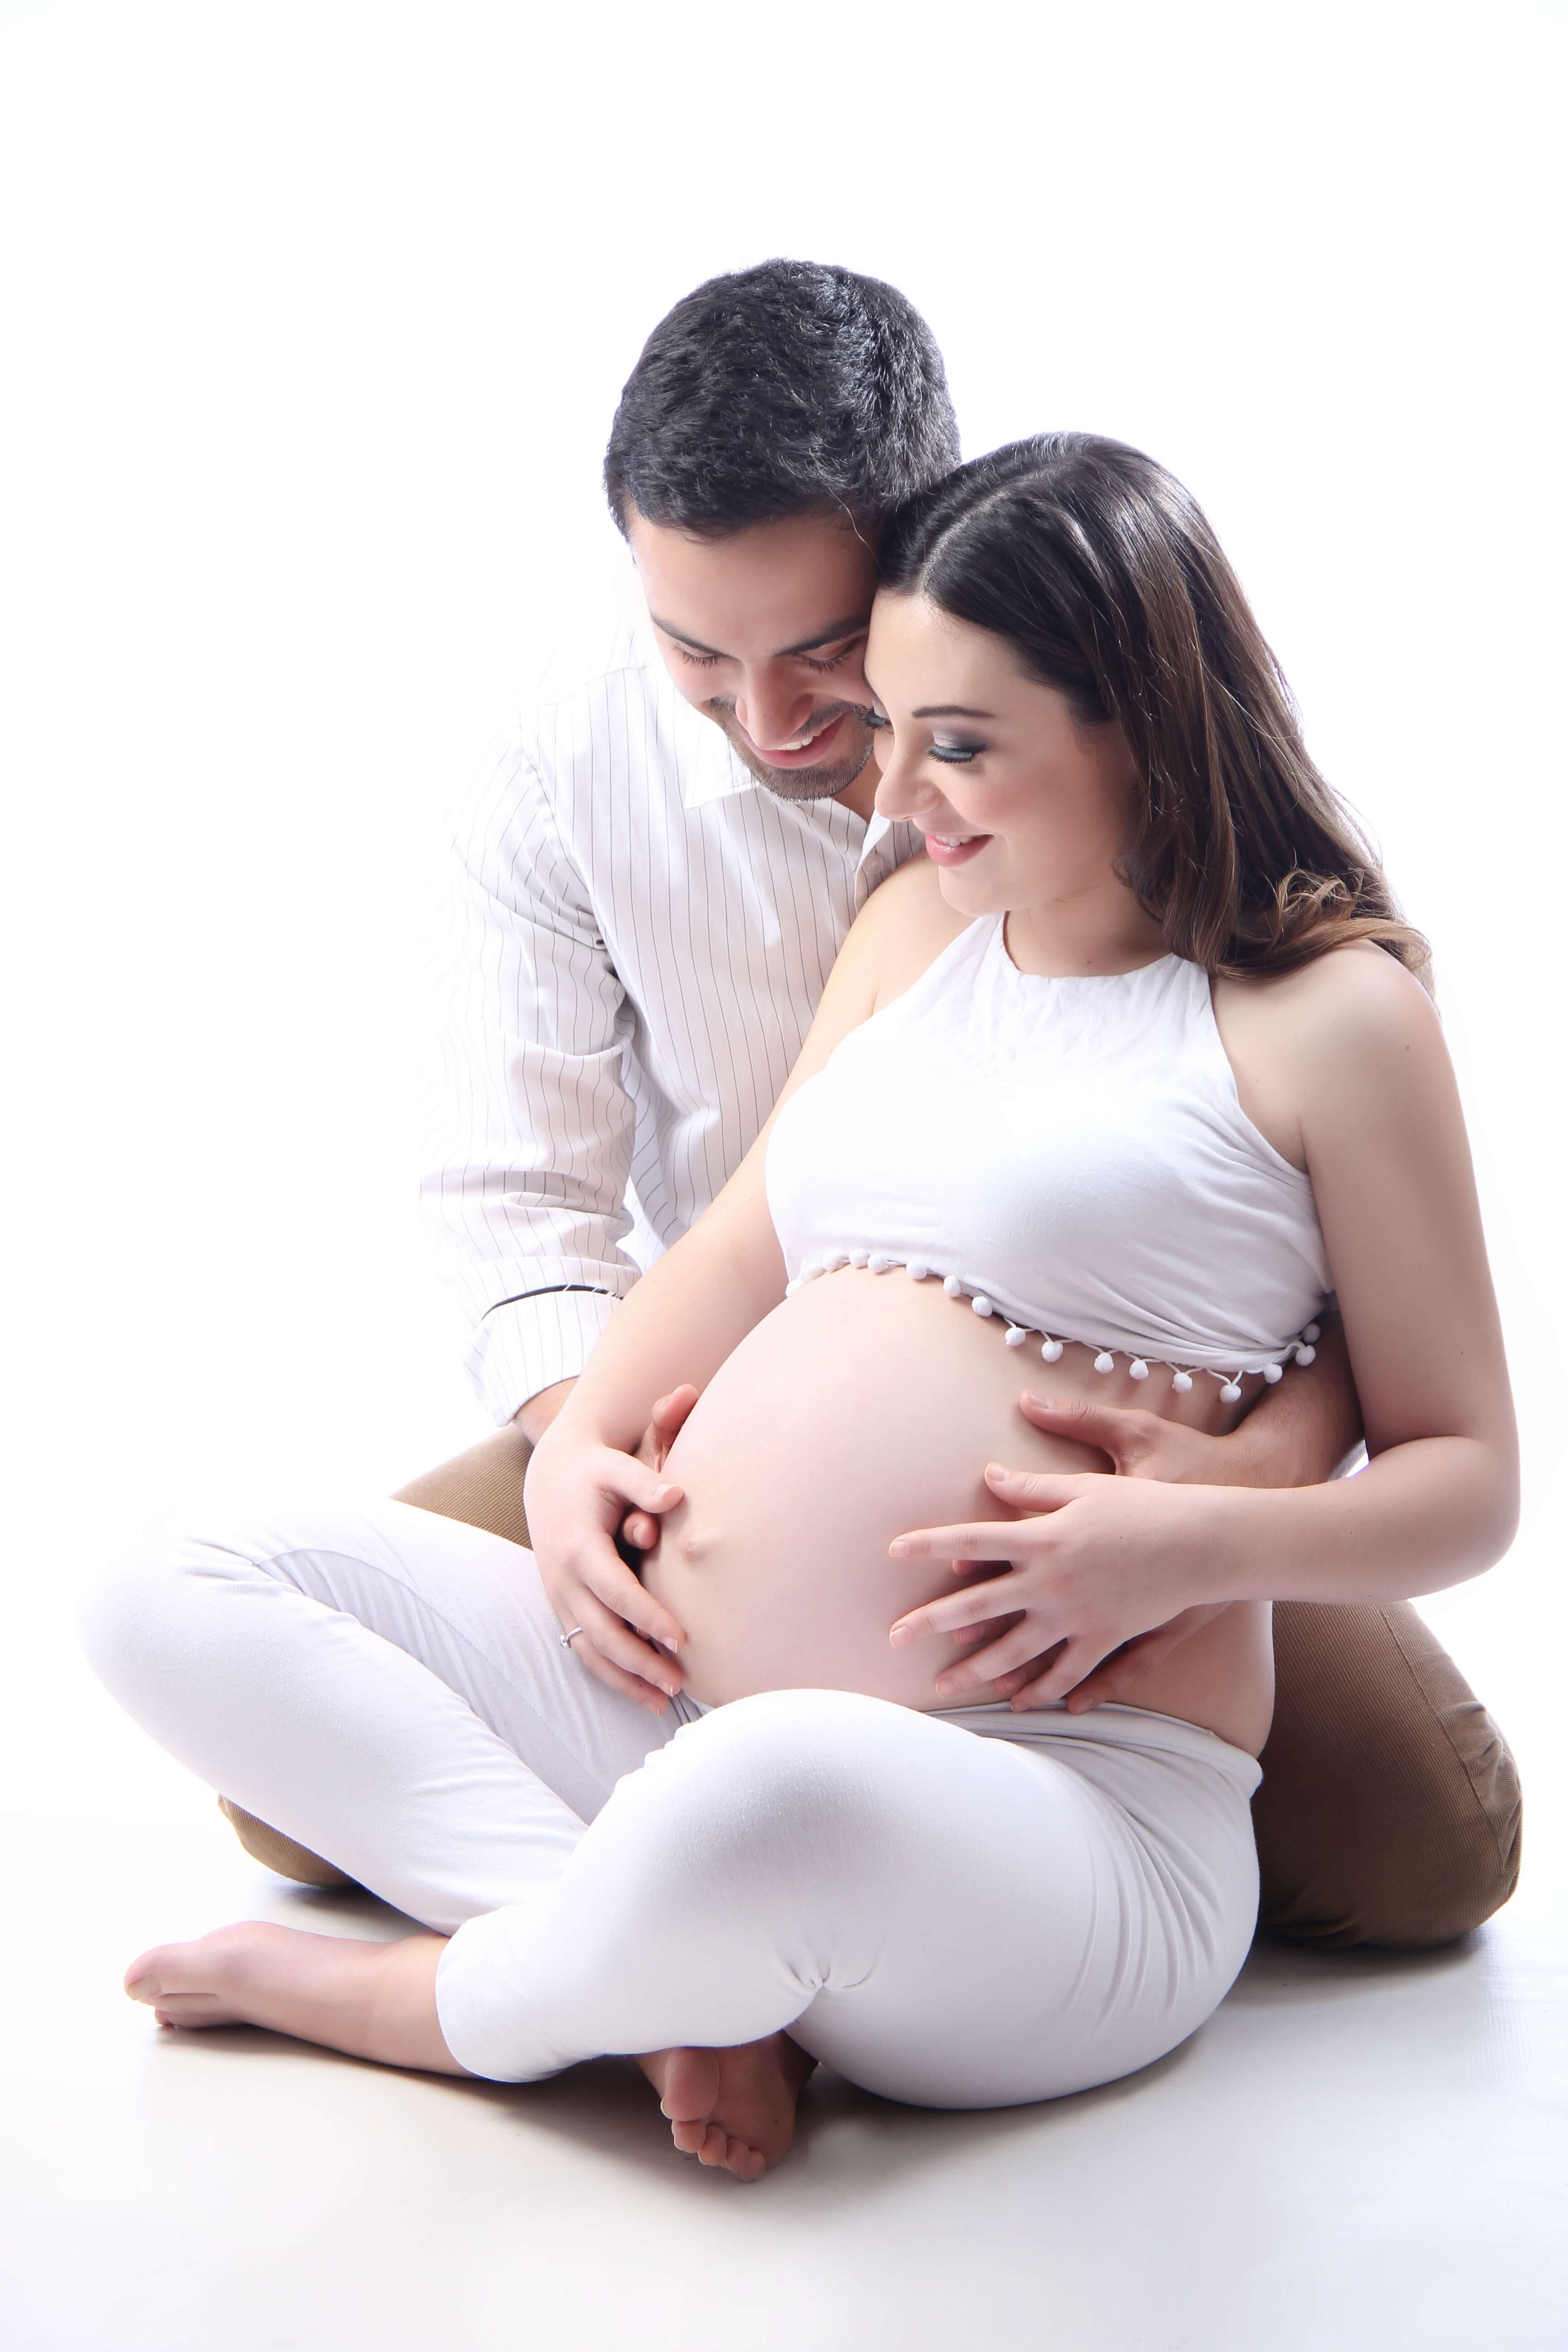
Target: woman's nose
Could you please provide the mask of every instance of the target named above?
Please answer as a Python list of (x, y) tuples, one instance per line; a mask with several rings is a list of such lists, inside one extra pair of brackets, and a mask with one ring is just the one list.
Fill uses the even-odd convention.
[(940, 795), (930, 783), (920, 776), (918, 762), (900, 757), (896, 747), (886, 749), (887, 734), (879, 733), (874, 740), (881, 772), (875, 795), (876, 812), (889, 819), (911, 817), (929, 806), (934, 806)]

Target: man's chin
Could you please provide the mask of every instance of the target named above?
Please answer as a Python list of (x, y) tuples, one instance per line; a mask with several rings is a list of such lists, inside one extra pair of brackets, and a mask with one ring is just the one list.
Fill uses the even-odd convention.
[(755, 780), (784, 801), (810, 802), (839, 795), (861, 776), (872, 756), (872, 742), (868, 730), (863, 744), (850, 754), (809, 766), (783, 769), (766, 763), (749, 744), (744, 744), (726, 727), (722, 730), (734, 751)]

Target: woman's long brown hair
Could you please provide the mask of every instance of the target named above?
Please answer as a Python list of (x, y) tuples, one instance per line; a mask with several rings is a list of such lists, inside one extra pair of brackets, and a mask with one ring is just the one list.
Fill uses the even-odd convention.
[(1286, 971), (1348, 940), (1373, 940), (1430, 984), (1427, 942), (1402, 919), (1376, 857), (1349, 811), (1310, 759), (1282, 674), (1201, 508), (1177, 480), (1147, 456), (1108, 438), (1061, 432), (1014, 444), (964, 466), (894, 512), (880, 547), (883, 582), (1007, 640), (1027, 673), (1065, 694), (1081, 724), (1119, 724), (1145, 784), (1142, 821), (1121, 869), (1174, 952), (1221, 974)]

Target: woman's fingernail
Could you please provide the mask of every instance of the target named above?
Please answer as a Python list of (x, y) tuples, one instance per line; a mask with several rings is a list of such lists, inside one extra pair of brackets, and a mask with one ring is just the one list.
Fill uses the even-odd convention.
[(986, 1465), (985, 1475), (988, 1479), (997, 1480), (1004, 1479), (1012, 1475), (1005, 1466), (996, 1463), (991, 1463)]
[(913, 1639), (912, 1630), (900, 1624), (890, 1629), (889, 1639), (894, 1645), (901, 1646), (906, 1645)]

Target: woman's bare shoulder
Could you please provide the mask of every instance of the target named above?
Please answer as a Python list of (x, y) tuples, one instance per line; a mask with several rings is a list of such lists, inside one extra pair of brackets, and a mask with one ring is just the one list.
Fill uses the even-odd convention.
[(1288, 1041), (1303, 1049), (1340, 1053), (1399, 1051), (1441, 1034), (1435, 1006), (1427, 992), (1406, 967), (1373, 940), (1360, 940), (1326, 950), (1300, 966), (1280, 972), (1229, 977), (1216, 983), (1216, 998), (1225, 1000), (1234, 1018), (1271, 1031), (1282, 1046)]
[(1225, 977), (1215, 985), (1215, 1013), (1245, 1111), (1275, 1147), (1298, 1168), (1307, 1166), (1311, 1137), (1348, 1115), (1367, 1125), (1369, 1114), (1404, 1098), (1404, 1082), (1416, 1071), (1434, 1078), (1448, 1066), (1434, 1003), (1415, 976), (1384, 950), (1367, 940), (1330, 950), (1289, 971)]
[(852, 944), (875, 971), (877, 1003), (884, 1005), (908, 988), (974, 919), (952, 908), (942, 896), (937, 870), (922, 854), (904, 863), (879, 887), (867, 902), (846, 941), (846, 953)]

